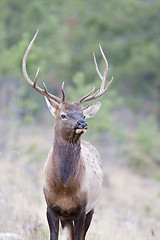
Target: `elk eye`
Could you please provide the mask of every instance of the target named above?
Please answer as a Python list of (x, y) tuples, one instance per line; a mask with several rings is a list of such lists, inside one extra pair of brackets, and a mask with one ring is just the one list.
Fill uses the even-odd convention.
[(66, 115), (63, 113), (61, 115), (62, 120), (63, 119), (67, 119)]

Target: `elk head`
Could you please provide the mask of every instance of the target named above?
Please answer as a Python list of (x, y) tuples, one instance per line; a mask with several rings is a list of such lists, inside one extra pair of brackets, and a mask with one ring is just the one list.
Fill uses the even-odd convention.
[(85, 119), (93, 117), (100, 108), (101, 106), (101, 102), (97, 102), (87, 106), (83, 108), (83, 103), (89, 101), (94, 100), (98, 98), (104, 94), (107, 90), (113, 79), (113, 76), (105, 88), (105, 83), (108, 71), (108, 63), (106, 58), (100, 45), (99, 45), (101, 53), (105, 63), (105, 71), (103, 77), (98, 68), (95, 56), (93, 52), (94, 61), (97, 73), (101, 80), (101, 84), (100, 89), (95, 92), (94, 93), (95, 87), (87, 94), (77, 101), (73, 103), (70, 103), (65, 100), (64, 83), (62, 83), (62, 87), (61, 89), (62, 93), (62, 97), (61, 99), (56, 96), (49, 93), (47, 89), (45, 84), (43, 82), (44, 90), (37, 86), (37, 79), (39, 71), (39, 67), (38, 69), (33, 82), (29, 77), (26, 68), (26, 63), (28, 55), (35, 40), (38, 33), (38, 29), (36, 33), (31, 41), (24, 55), (22, 66), (24, 76), (27, 81), (32, 87), (43, 95), (44, 95), (49, 109), (52, 114), (55, 118), (55, 129), (58, 129), (58, 131), (61, 131), (61, 135), (67, 140), (72, 134), (79, 135), (79, 136), (87, 130), (87, 124)]

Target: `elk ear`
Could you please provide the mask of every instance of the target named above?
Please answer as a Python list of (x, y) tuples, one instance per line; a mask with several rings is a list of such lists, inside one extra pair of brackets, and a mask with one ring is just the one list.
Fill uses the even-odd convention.
[(54, 101), (46, 97), (45, 98), (46, 102), (49, 109), (49, 110), (53, 116), (55, 116), (55, 112), (57, 107), (58, 107), (58, 104)]
[(83, 113), (85, 117), (86, 118), (90, 118), (94, 116), (100, 108), (101, 106), (101, 102), (97, 102), (95, 103), (94, 103), (83, 108)]

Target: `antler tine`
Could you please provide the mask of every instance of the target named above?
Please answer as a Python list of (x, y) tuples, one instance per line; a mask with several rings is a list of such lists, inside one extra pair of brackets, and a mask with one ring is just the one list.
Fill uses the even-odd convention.
[(26, 80), (32, 87), (43, 95), (55, 101), (59, 104), (61, 101), (61, 99), (57, 97), (56, 96), (51, 94), (48, 92), (46, 87), (44, 83), (44, 86), (45, 90), (44, 90), (37, 86), (37, 80), (39, 71), (39, 67), (35, 76), (34, 82), (29, 78), (26, 67), (27, 58), (33, 44), (38, 34), (39, 30), (39, 28), (36, 33), (30, 43), (25, 53), (23, 58), (22, 65), (23, 74)]
[(95, 54), (93, 51), (93, 56), (96, 69), (97, 72), (99, 77), (101, 78), (102, 81), (103, 79), (103, 78), (98, 68), (98, 67), (96, 59)]
[(46, 86), (44, 82), (43, 83), (45, 93), (47, 93), (48, 95), (48, 91)]
[(82, 97), (79, 101), (81, 103), (83, 103), (83, 100), (89, 96), (94, 92), (95, 88), (94, 86), (93, 88), (89, 93)]
[(104, 81), (106, 79), (108, 71), (108, 62), (102, 49), (101, 45), (99, 43), (99, 46), (103, 59), (105, 63), (105, 71), (103, 77)]
[(65, 102), (65, 96), (64, 87), (64, 83), (63, 81), (61, 88), (62, 93), (62, 97), (61, 101), (64, 102)]
[(105, 88), (105, 83), (108, 71), (108, 62), (102, 49), (101, 45), (99, 43), (99, 47), (105, 64), (105, 68), (104, 75), (102, 76), (99, 70), (96, 59), (95, 55), (93, 52), (93, 57), (95, 66), (97, 73), (100, 78), (102, 82), (101, 83), (100, 89), (98, 90), (92, 95), (90, 94), (95, 90), (93, 90), (88, 94), (81, 98), (79, 101), (82, 103), (96, 99), (103, 95), (107, 90), (113, 80), (113, 76), (110, 81)]
[(35, 76), (33, 88), (34, 87), (35, 89), (36, 85), (36, 84), (39, 72), (40, 68), (39, 67)]

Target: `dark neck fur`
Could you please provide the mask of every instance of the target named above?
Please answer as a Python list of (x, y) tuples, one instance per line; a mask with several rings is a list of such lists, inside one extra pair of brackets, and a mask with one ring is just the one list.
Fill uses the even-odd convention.
[(56, 161), (56, 165), (58, 166), (58, 169), (57, 169), (59, 173), (58, 173), (60, 180), (63, 184), (64, 185), (66, 185), (72, 177), (76, 176), (76, 174), (79, 168), (80, 164), (79, 160), (80, 158), (80, 151), (81, 149), (79, 136), (78, 138), (74, 135), (67, 140), (69, 141), (63, 140), (65, 139), (60, 136), (61, 135), (55, 134), (56, 138), (55, 136), (54, 142), (53, 153), (52, 157), (53, 161)]

